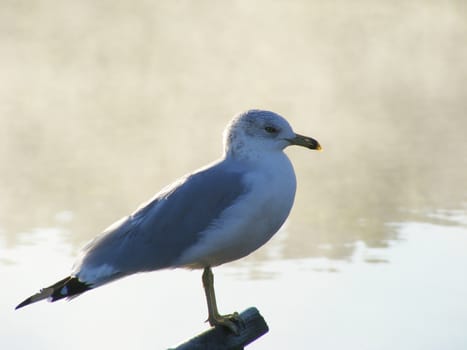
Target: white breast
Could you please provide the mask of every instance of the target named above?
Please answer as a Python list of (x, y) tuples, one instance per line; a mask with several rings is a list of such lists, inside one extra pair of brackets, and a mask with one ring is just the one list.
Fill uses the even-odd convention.
[(177, 265), (194, 268), (200, 268), (206, 266), (216, 266), (246, 256), (267, 242), (280, 228), (288, 216), (293, 204), (296, 187), (296, 180), (292, 165), (286, 155), (278, 151), (273, 157), (266, 157), (256, 162), (246, 174), (244, 180), (251, 190), (239, 198), (234, 205), (226, 209), (216, 221), (201, 234), (201, 238), (198, 243), (186, 251), (180, 258)]

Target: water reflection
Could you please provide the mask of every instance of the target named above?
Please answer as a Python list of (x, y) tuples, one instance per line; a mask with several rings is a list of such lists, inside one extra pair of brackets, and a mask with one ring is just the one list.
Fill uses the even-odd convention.
[[(464, 349), (467, 342), (465, 327), (467, 320), (467, 281), (465, 277), (467, 233), (467, 227), (437, 225), (413, 222), (391, 224), (403, 242), (393, 243), (384, 249), (370, 247), (362, 241), (355, 243), (351, 263), (325, 258), (278, 260), (258, 264), (251, 260), (226, 265), (216, 270), (217, 290), (221, 311), (242, 310), (251, 305), (257, 305), (272, 329), (266, 336), (254, 343), (254, 349), (307, 349), (311, 341), (321, 349), (362, 349), (362, 344), (371, 349), (418, 348), (438, 349), (448, 344), (450, 349)], [(131, 347), (164, 349), (196, 334), (207, 327), (202, 321), (206, 315), (200, 273), (181, 270), (142, 274), (123, 279), (116, 284), (99, 288), (70, 302), (38, 303), (27, 309), (14, 311), (13, 306), (29, 288), (63, 277), (63, 270), (71, 261), (68, 243), (64, 242), (62, 232), (42, 229), (20, 237), (17, 247), (5, 250), (0, 244), (0, 254), (8, 259), (20, 261), (10, 266), (0, 265), (0, 273), (5, 281), (16, 281), (6, 288), (0, 301), (0, 346), (10, 349), (36, 348), (43, 349), (60, 349), (65, 342), (71, 349), (81, 349), (90, 343), (99, 348), (125, 349)], [(387, 260), (391, 263), (368, 264), (369, 259)], [(40, 242), (41, 249), (30, 243)], [(38, 270), (31, 274), (31, 265)]]

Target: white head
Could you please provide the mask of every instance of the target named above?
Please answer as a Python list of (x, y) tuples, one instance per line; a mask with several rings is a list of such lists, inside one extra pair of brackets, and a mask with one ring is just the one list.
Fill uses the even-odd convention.
[(231, 156), (237, 158), (249, 157), (249, 154), (260, 154), (270, 152), (278, 152), (290, 145), (297, 145), (306, 147), (312, 149), (321, 150), (321, 147), (316, 140), (295, 133), (285, 118), (273, 112), (261, 110), (249, 110), (234, 117), (224, 131), (224, 152), (226, 156)]

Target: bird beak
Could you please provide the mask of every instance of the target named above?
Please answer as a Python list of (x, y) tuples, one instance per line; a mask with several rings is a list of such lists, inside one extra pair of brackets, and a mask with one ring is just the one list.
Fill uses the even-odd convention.
[(310, 137), (305, 136), (297, 134), (296, 134), (294, 138), (286, 140), (289, 141), (291, 145), (296, 145), (305, 147), (311, 149), (320, 151), (323, 149), (322, 148), (318, 141)]

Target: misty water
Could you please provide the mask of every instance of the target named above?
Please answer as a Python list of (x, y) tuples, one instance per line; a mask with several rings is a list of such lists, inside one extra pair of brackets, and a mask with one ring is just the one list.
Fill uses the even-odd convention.
[(340, 1), (248, 2), (183, 1), (79, 2), (43, 1), (32, 2), (14, 1), (0, 3), (0, 273), (2, 288), (0, 304), (0, 349), (81, 349), (85, 347), (108, 349), (161, 349), (173, 346), (207, 328), (207, 313), (199, 271), (164, 271), (130, 277), (88, 293), (70, 302), (40, 303), (14, 312), (14, 305), (33, 293), (67, 275), (80, 248), (97, 233), (135, 208), (173, 180), (220, 157), (222, 129), (234, 114), (250, 108), (270, 109), (285, 116), (297, 132), (317, 138), (325, 150), (319, 153), (296, 147), (287, 149), (297, 174), (298, 188), (294, 207), (286, 224), (268, 244), (245, 259), (214, 269), (221, 312), (241, 311), (255, 305), (266, 319), (271, 331), (249, 347), (256, 349), (466, 349), (467, 345), (467, 115), (467, 7), (463, 1), (431, 2)]

